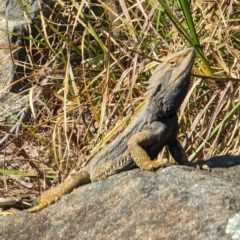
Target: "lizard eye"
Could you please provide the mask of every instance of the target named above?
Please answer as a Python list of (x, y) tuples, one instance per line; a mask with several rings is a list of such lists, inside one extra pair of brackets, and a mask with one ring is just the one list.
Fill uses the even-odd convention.
[(170, 66), (174, 66), (178, 63), (177, 62), (174, 58), (173, 60), (170, 60), (169, 63)]

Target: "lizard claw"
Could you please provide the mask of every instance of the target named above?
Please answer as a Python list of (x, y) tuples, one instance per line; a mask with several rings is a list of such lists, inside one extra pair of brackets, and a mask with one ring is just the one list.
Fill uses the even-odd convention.
[(29, 213), (37, 212), (45, 208), (51, 204), (57, 201), (59, 198), (60, 197), (56, 196), (52, 195), (54, 196), (39, 199), (37, 205), (32, 207), (26, 211), (30, 212)]
[(153, 161), (154, 167), (156, 169), (161, 167), (165, 167), (171, 165), (171, 164), (168, 160), (167, 158), (163, 158)]
[(198, 169), (206, 170), (210, 171), (212, 167), (213, 169), (214, 165), (214, 164), (210, 162), (207, 162), (203, 160), (198, 160), (194, 162), (190, 162), (189, 164), (191, 164), (189, 165)]
[(168, 159), (164, 158), (160, 159), (151, 161), (148, 161), (141, 165), (140, 167), (142, 170), (146, 170), (151, 171), (155, 169), (157, 169), (161, 167), (165, 167), (169, 165), (170, 163), (169, 164)]

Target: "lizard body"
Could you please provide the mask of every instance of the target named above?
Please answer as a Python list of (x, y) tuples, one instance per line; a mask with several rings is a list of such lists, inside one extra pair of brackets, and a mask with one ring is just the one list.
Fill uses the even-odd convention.
[(61, 184), (43, 193), (37, 200), (38, 205), (28, 210), (30, 212), (38, 211), (44, 208), (48, 205), (54, 202), (62, 196), (70, 192), (75, 188), (81, 185), (107, 178), (109, 176), (132, 168), (136, 165), (144, 170), (149, 170), (156, 169), (166, 162), (165, 159), (155, 160), (162, 148), (167, 145), (172, 156), (180, 165), (190, 165), (186, 155), (181, 145), (177, 139), (178, 127), (178, 119), (176, 111), (180, 106), (186, 95), (189, 87), (191, 70), (195, 57), (195, 51), (192, 49), (187, 49), (180, 52), (168, 56), (165, 61), (158, 66), (149, 80), (149, 88), (145, 104), (139, 113), (122, 133), (119, 134), (118, 137), (96, 154), (82, 170), (74, 176), (69, 177)]

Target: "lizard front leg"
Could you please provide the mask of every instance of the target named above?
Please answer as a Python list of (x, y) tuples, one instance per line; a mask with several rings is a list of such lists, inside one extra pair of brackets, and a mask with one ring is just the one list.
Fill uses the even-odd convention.
[(151, 143), (155, 142), (155, 136), (151, 130), (144, 130), (131, 136), (127, 144), (130, 154), (137, 166), (143, 170), (151, 170), (156, 169), (160, 167), (165, 164), (166, 164), (167, 160), (168, 159), (151, 160), (151, 159), (148, 154), (142, 147), (142, 146), (146, 146), (151, 145)]
[(185, 151), (182, 146), (178, 139), (176, 139), (173, 143), (168, 145), (168, 148), (172, 156), (177, 163), (181, 165), (190, 165), (190, 162), (189, 162), (186, 154)]
[(66, 180), (57, 186), (46, 191), (42, 193), (42, 195), (38, 197), (35, 203), (37, 204), (37, 205), (29, 209), (28, 208), (28, 212), (36, 212), (41, 210), (51, 204), (55, 202), (61, 197), (73, 191), (73, 189), (81, 185), (91, 182), (90, 178), (90, 174), (86, 171), (80, 171), (80, 172), (73, 176), (68, 177)]
[(176, 161), (181, 165), (185, 165), (195, 167), (200, 169), (209, 170), (209, 169), (214, 166), (210, 163), (211, 164), (207, 164), (204, 160), (198, 160), (194, 162), (189, 162), (186, 154), (185, 151), (182, 146), (180, 142), (176, 138), (176, 141), (172, 144), (168, 145), (169, 150), (172, 156), (175, 160)]

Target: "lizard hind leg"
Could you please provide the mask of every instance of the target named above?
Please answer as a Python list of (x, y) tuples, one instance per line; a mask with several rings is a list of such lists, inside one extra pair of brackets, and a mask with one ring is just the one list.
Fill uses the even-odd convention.
[(63, 196), (73, 191), (73, 189), (81, 185), (91, 182), (90, 179), (90, 174), (86, 171), (81, 171), (75, 175), (71, 176), (70, 176), (63, 182), (57, 186), (46, 191), (42, 193), (42, 195), (38, 197), (35, 203), (37, 204), (37, 205), (29, 209), (28, 208), (28, 212), (36, 212), (41, 210), (51, 204), (55, 202)]
[(128, 142), (127, 145), (130, 152), (131, 156), (135, 162), (138, 167), (143, 170), (151, 170), (156, 169), (166, 164), (169, 161), (165, 158), (156, 160), (151, 160), (151, 159), (145, 150), (141, 147), (141, 143), (145, 141), (149, 140), (149, 131), (143, 131), (138, 133), (137, 133), (132, 136), (131, 137)]

